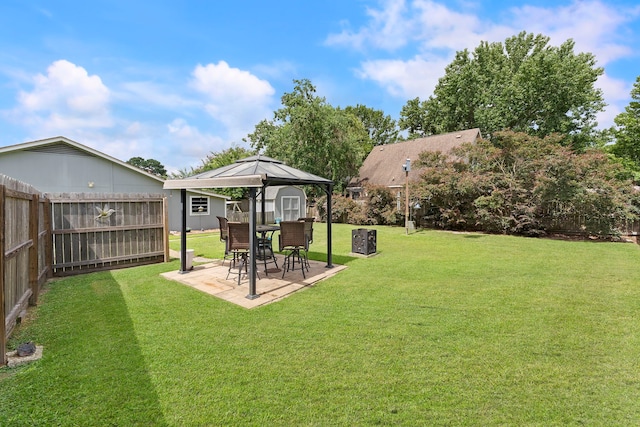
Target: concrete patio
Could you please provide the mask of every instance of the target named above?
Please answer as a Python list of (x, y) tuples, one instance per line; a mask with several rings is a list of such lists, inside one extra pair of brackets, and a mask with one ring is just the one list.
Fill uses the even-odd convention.
[[(282, 299), (294, 293), (314, 285), (318, 282), (334, 275), (347, 267), (334, 264), (333, 268), (326, 268), (326, 262), (321, 262), (309, 260), (310, 267), (304, 279), (301, 270), (287, 271), (282, 279), (282, 270), (267, 274), (263, 272), (264, 267), (261, 263), (257, 265), (259, 277), (256, 281), (256, 291), (259, 297), (255, 299), (245, 298), (249, 293), (249, 277), (243, 273), (239, 287), (237, 270), (233, 270), (227, 279), (229, 261), (215, 260), (196, 258), (194, 263), (203, 263), (194, 266), (193, 270), (182, 274), (178, 271), (163, 273), (163, 277), (183, 284), (248, 309), (271, 303)], [(278, 260), (280, 265), (284, 257), (279, 255)]]

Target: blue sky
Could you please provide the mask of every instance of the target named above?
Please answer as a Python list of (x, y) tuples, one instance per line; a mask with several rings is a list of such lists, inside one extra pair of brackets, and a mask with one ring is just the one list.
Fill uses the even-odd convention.
[(519, 2), (497, 1), (357, 0), (249, 0), (223, 1), (193, 0), (131, 0), (55, 1), (3, 0), (0, 4), (0, 146), (62, 135), (123, 160), (136, 156), (158, 159), (171, 171), (199, 165), (208, 153), (243, 144), (242, 140), (261, 119), (269, 119), (280, 104), (280, 97), (294, 88), (293, 79), (309, 78), (331, 105), (344, 107), (361, 103), (397, 118), (404, 103), (416, 97), (427, 99), (457, 50), (476, 48), (480, 41), (501, 41), (524, 30), (549, 36), (554, 46), (572, 38), (578, 52), (592, 52), (606, 73), (598, 82), (609, 106), (599, 118), (600, 126), (608, 127), (629, 102), (629, 93), (640, 72), (640, 6), (634, 1), (551, 1)]

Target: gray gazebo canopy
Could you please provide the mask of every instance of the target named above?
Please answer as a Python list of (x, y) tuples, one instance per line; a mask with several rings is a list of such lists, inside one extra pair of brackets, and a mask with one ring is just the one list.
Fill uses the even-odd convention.
[(249, 223), (250, 231), (250, 259), (249, 268), (250, 290), (247, 298), (253, 299), (258, 297), (256, 290), (255, 234), (256, 226), (256, 189), (261, 188), (263, 192), (267, 186), (282, 185), (316, 185), (321, 187), (327, 195), (327, 268), (332, 268), (331, 207), (331, 196), (333, 188), (333, 181), (306, 172), (289, 166), (278, 160), (261, 155), (257, 155), (239, 160), (232, 164), (182, 179), (164, 181), (164, 189), (180, 189), (182, 206), (181, 261), (181, 272), (186, 274), (186, 220), (187, 216), (186, 207), (186, 189), (195, 189), (245, 187), (249, 188), (249, 195), (250, 217)]

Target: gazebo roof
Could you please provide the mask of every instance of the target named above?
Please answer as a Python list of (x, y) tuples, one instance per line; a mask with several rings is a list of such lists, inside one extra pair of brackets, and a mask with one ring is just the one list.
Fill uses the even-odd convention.
[(331, 180), (291, 167), (278, 160), (262, 155), (256, 155), (239, 160), (232, 164), (182, 179), (165, 181), (164, 189), (212, 188), (237, 187), (260, 187), (272, 185), (303, 185), (307, 184), (324, 185), (334, 184)]
[(332, 268), (331, 217), (331, 196), (333, 181), (294, 168), (286, 165), (282, 162), (265, 156), (258, 155), (239, 160), (230, 165), (201, 173), (184, 179), (166, 180), (164, 184), (165, 189), (181, 189), (182, 217), (181, 250), (181, 272), (186, 272), (186, 202), (186, 189), (238, 187), (249, 187), (250, 212), (249, 227), (250, 233), (249, 242), (250, 252), (249, 273), (250, 281), (248, 298), (253, 299), (259, 296), (256, 292), (256, 246), (255, 242), (256, 216), (256, 189), (276, 185), (318, 185), (323, 187), (327, 194), (327, 268)]

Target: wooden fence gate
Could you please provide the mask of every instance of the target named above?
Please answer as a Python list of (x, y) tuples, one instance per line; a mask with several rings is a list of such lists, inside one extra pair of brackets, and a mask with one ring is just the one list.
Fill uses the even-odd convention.
[(36, 305), (40, 290), (51, 273), (51, 254), (50, 215), (48, 199), (28, 184), (0, 175), (0, 249), (0, 321), (0, 365), (6, 364), (6, 340), (13, 330), (21, 313), (28, 304)]
[(74, 193), (70, 194), (49, 194), (52, 214), (53, 256), (53, 275), (65, 275), (98, 270), (169, 261), (168, 238), (168, 214), (166, 200), (162, 195), (134, 194), (113, 194)]

